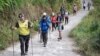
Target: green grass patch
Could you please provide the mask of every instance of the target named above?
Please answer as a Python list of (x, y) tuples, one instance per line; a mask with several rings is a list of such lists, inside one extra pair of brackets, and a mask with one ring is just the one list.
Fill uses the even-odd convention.
[(91, 11), (90, 11), (89, 15), (85, 17), (79, 25), (74, 29), (72, 31), (69, 36), (73, 37), (76, 41), (78, 46), (79, 46), (81, 51), (86, 55), (84, 56), (100, 56), (99, 52), (100, 54), (100, 10), (99, 12), (98, 8), (95, 7), (95, 9)]

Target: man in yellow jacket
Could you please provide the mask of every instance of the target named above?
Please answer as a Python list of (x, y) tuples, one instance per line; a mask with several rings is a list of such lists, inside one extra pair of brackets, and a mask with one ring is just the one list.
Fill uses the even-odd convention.
[(27, 55), (29, 43), (30, 35), (30, 29), (32, 26), (32, 24), (27, 20), (25, 18), (23, 13), (21, 13), (20, 12), (19, 17), (20, 20), (16, 23), (15, 28), (16, 30), (17, 28), (19, 36), (20, 44), (21, 52), (21, 56)]

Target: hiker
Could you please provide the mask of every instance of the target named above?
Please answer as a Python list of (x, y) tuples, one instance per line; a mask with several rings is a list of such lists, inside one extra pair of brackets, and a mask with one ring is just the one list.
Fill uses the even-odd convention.
[(59, 34), (58, 41), (62, 39), (61, 33), (62, 29), (62, 17), (60, 13), (59, 12), (57, 16), (57, 20), (58, 30)]
[(83, 4), (86, 3), (85, 0), (83, 0)]
[(66, 12), (65, 15), (65, 24), (69, 23), (68, 22), (69, 17), (68, 14), (70, 13)]
[[(46, 15), (46, 19), (50, 27), (48, 30), (50, 33), (51, 27), (51, 17), (48, 15), (44, 12), (44, 14), (46, 14), (45, 17)], [(43, 41), (41, 31), (39, 29), (40, 37), (40, 43), (42, 43), (42, 39)], [(41, 20), (39, 23), (40, 25)], [(40, 27), (39, 26), (39, 28), (40, 28)], [(48, 34), (49, 34), (49, 33), (48, 32)], [(48, 36), (49, 38), (49, 35)]]
[(86, 7), (86, 3), (83, 3), (83, 8), (85, 11)]
[(55, 28), (56, 31), (56, 17), (54, 12), (53, 11), (51, 18), (52, 26), (52, 30), (53, 32)]
[(89, 1), (87, 5), (88, 9), (89, 10), (90, 10), (91, 4)]
[(60, 11), (63, 21), (64, 21), (65, 9), (64, 5), (62, 5), (60, 9)]
[(20, 43), (21, 55), (22, 56), (27, 55), (28, 51), (29, 44), (30, 36), (30, 28), (32, 27), (32, 23), (25, 19), (25, 17), (23, 13), (20, 13), (18, 17), (19, 17), (19, 21), (17, 22), (16, 23), (15, 27), (12, 28), (14, 29), (18, 29), (19, 39)]
[(77, 6), (78, 5), (74, 4), (73, 9), (73, 14), (76, 14), (77, 10)]
[(40, 37), (43, 42), (44, 47), (46, 47), (48, 38), (48, 31), (50, 27), (50, 23), (49, 25), (47, 18), (47, 14), (44, 12), (42, 17), (41, 18), (40, 23), (40, 27), (39, 31), (41, 31), (41, 37)]

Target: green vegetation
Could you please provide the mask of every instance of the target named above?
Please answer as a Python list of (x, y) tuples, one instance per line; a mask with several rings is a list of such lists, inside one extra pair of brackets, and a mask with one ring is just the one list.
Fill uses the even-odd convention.
[(82, 22), (78, 25), (79, 26), (74, 29), (73, 30), (70, 35), (70, 36), (74, 37), (77, 43), (80, 48), (81, 52), (85, 54), (85, 56), (100, 56), (100, 6), (99, 8), (100, 4), (100, 1), (98, 0), (93, 0), (95, 9), (90, 11), (89, 15), (84, 18)]
[[(34, 17), (33, 19), (33, 14), (37, 19), (43, 11), (49, 12), (50, 13), (52, 11), (58, 12), (60, 7), (63, 3), (63, 1), (64, 1), (65, 4), (63, 4), (67, 6), (65, 6), (70, 12), (72, 9), (72, 7), (74, 2), (77, 3), (77, 4), (80, 8), (79, 3), (80, 5), (80, 0), (5, 0), (0, 0), (0, 50), (2, 50), (9, 46), (12, 42), (12, 29), (11, 31), (10, 27), (15, 25), (15, 23), (18, 19), (18, 17), (17, 17), (20, 12), (24, 13), (26, 17), (27, 18), (31, 18), (29, 19), (33, 21)], [(15, 41), (19, 40), (18, 39), (18, 37), (15, 31), (15, 29), (13, 32), (14, 36), (13, 36)], [(36, 22), (34, 22), (34, 30), (36, 30), (37, 32), (38, 28), (38, 21)]]

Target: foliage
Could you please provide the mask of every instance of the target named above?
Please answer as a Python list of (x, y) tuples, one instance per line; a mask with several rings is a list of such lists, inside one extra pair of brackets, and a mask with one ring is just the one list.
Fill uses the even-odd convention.
[(100, 1), (98, 0), (93, 0), (95, 9), (90, 12), (88, 16), (85, 17), (85, 19), (83, 19), (83, 21), (78, 25), (79, 26), (74, 29), (73, 30), (70, 35), (71, 36), (75, 37), (75, 38), (77, 42), (80, 47), (81, 51), (85, 53), (83, 54), (86, 54), (86, 56), (99, 56), (100, 54), (99, 55), (100, 51), (100, 7), (96, 6), (100, 4)]

